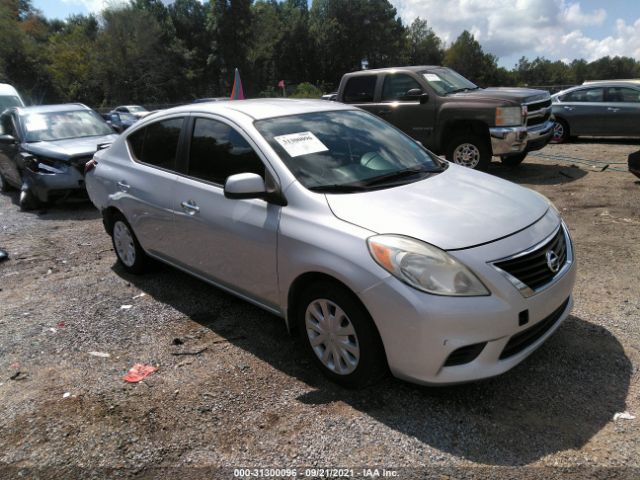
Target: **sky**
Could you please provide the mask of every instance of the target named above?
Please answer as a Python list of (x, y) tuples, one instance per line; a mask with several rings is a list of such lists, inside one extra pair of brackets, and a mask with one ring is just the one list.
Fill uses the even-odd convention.
[[(449, 45), (464, 30), (470, 31), (480, 43), (484, 51), (497, 56), (499, 65), (511, 70), (523, 55), (531, 60), (538, 56), (568, 62), (579, 57), (590, 61), (606, 56), (628, 56), (640, 60), (640, 0), (610, 0), (606, 1), (584, 0), (389, 0), (396, 8), (404, 23), (408, 25), (417, 17), (427, 20), (429, 26)], [(33, 0), (34, 6), (42, 11), (46, 17), (63, 19), (72, 14), (98, 13), (106, 6), (123, 0)]]

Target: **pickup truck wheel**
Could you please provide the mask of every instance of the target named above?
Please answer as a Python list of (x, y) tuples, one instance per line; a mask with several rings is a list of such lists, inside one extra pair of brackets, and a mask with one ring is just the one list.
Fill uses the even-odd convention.
[(454, 163), (471, 168), (481, 170), (486, 169), (491, 159), (491, 153), (485, 140), (478, 135), (472, 134), (460, 135), (453, 138), (449, 143), (445, 153), (448, 160)]
[(569, 126), (568, 126), (567, 122), (561, 119), (556, 119), (553, 130), (552, 143), (562, 143), (566, 142), (569, 138), (570, 134)]
[(501, 157), (501, 161), (503, 165), (511, 167), (515, 167), (520, 165), (527, 155), (527, 152), (521, 152), (523, 153), (514, 154)]

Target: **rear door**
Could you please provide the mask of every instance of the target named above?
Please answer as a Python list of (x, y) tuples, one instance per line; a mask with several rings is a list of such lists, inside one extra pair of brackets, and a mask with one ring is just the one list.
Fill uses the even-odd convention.
[(174, 256), (180, 265), (199, 275), (236, 291), (277, 310), (278, 297), (276, 261), (277, 245), (277, 233), (281, 207), (259, 199), (228, 199), (224, 196), (223, 185), (229, 176), (239, 173), (256, 173), (267, 179), (271, 174), (256, 147), (247, 135), (237, 127), (217, 116), (193, 116), (189, 130), (190, 143), (186, 174), (177, 178), (174, 204), (176, 233)]
[(608, 114), (607, 129), (610, 135), (619, 136), (636, 136), (640, 135), (640, 90), (632, 87), (620, 86), (606, 88), (605, 96)]
[(127, 137), (127, 144), (131, 162), (109, 162), (112, 171), (108, 174), (115, 183), (114, 189), (118, 207), (122, 210), (144, 249), (155, 256), (170, 259), (174, 248), (175, 233), (172, 208), (178, 167), (177, 157), (180, 153), (181, 138), (186, 117), (182, 115), (160, 119), (134, 132)]

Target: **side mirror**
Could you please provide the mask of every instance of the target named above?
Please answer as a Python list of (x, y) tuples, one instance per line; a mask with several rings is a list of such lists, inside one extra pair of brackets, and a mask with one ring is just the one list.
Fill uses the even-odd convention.
[(242, 173), (233, 175), (227, 178), (224, 187), (224, 194), (226, 198), (233, 199), (266, 198), (267, 194), (267, 190), (263, 178), (254, 173)]
[(3, 134), (1, 135), (0, 136), (0, 144), (9, 145), (13, 145), (16, 143), (16, 139), (11, 135), (7, 134)]
[(419, 100), (420, 104), (424, 104), (428, 101), (429, 97), (428, 93), (424, 93), (421, 88), (415, 88), (407, 91), (405, 95), (405, 100)]

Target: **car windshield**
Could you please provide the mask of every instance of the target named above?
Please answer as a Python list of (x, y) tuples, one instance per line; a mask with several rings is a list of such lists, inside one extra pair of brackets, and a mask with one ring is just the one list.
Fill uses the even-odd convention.
[(74, 111), (64, 111), (28, 113), (21, 115), (22, 122), (26, 135), (25, 139), (27, 142), (50, 141), (95, 136), (107, 135), (113, 133), (111, 127), (101, 118), (96, 114), (90, 111), (84, 110), (76, 110)]
[(23, 106), (22, 102), (17, 96), (7, 95), (0, 95), (0, 114), (4, 110), (11, 107), (19, 106), (19, 107)]
[(413, 140), (387, 123), (368, 113), (360, 111), (330, 111), (288, 116), (256, 121), (255, 125), (297, 179), (307, 188), (316, 191), (347, 193), (376, 188), (382, 188), (418, 180), (436, 172), (442, 171), (446, 164)]
[(441, 68), (436, 70), (421, 72), (424, 78), (435, 91), (440, 95), (445, 95), (451, 93), (478, 89), (479, 87), (456, 72), (447, 68)]

